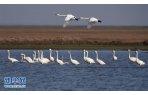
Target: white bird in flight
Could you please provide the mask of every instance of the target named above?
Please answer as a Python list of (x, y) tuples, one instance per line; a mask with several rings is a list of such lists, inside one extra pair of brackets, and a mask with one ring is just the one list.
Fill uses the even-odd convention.
[(78, 18), (72, 14), (68, 14), (64, 15), (63, 14), (55, 13), (56, 16), (65, 17), (65, 23), (63, 24), (63, 28), (65, 28), (69, 23), (70, 22), (76, 20), (77, 22), (79, 18)]
[(92, 25), (96, 24), (97, 23), (102, 23), (102, 22), (99, 18), (91, 17), (90, 18), (86, 17), (80, 17), (80, 19), (88, 21), (88, 23), (87, 28), (90, 29)]

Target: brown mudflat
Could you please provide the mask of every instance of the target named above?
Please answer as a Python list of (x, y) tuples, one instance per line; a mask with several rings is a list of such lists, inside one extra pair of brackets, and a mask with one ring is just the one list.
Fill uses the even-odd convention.
[(28, 46), (37, 46), (44, 45), (49, 47), (49, 44), (52, 48), (52, 46), (57, 45), (77, 45), (123, 45), (131, 45), (139, 46), (137, 45), (147, 46), (148, 44), (148, 27), (133, 27), (135, 26), (130, 27), (120, 26), (116, 27), (110, 26), (104, 26), (94, 27), (90, 29), (86, 29), (85, 27), (71, 27), (63, 28), (59, 26), (1, 26), (0, 29), (0, 48), (9, 47), (18, 46), (18, 47), (22, 45), (24, 48)]

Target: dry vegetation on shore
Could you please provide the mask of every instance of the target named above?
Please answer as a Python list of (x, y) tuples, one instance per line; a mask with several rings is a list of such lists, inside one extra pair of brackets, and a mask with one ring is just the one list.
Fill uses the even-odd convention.
[(13, 47), (17, 48), (33, 48), (44, 47), (42, 48), (50, 47), (59, 46), (57, 47), (64, 46), (65, 44), (65, 49), (68, 45), (70, 48), (70, 44), (72, 47), (87, 46), (87, 45), (94, 46), (132, 46), (130, 47), (134, 46), (148, 47), (148, 27), (106, 27), (102, 26), (98, 27), (94, 27), (91, 29), (87, 29), (84, 27), (72, 27), (64, 28), (56, 26), (1, 26), (0, 29), (0, 48), (9, 48)]

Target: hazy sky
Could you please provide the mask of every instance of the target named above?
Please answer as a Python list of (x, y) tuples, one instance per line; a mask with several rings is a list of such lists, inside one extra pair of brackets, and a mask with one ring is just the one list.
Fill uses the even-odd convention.
[[(58, 25), (63, 24), (64, 20), (64, 18), (55, 16), (53, 14), (54, 12), (65, 13), (71, 13), (77, 16), (84, 16), (89, 17), (93, 16), (94, 17), (98, 17), (103, 20), (103, 23), (100, 25), (133, 25), (148, 26), (148, 5), (0, 5), (0, 25)], [(72, 25), (80, 25), (84, 24), (85, 25), (86, 23), (82, 21), (78, 22), (73, 22)]]

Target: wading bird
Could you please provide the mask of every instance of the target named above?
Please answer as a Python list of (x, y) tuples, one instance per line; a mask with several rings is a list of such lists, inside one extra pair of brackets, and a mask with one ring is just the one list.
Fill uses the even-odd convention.
[(117, 60), (117, 56), (115, 54), (115, 50), (113, 50), (113, 60)]
[(103, 65), (107, 64), (105, 62), (98, 58), (98, 53), (99, 52), (95, 51), (96, 55), (96, 60), (99, 64)]
[(72, 52), (68, 51), (70, 58), (71, 63), (72, 63), (76, 65), (81, 64), (79, 62), (71, 57), (71, 53)]
[(43, 51), (41, 49), (40, 53), (41, 51), (41, 59), (48, 63), (51, 61), (49, 59), (44, 57)]
[(56, 59), (57, 63), (61, 64), (59, 65), (64, 65), (65, 63), (61, 60), (58, 58), (58, 51), (56, 51), (57, 57)]
[(136, 62), (137, 58), (135, 57), (131, 57), (130, 52), (130, 50), (128, 50), (129, 56), (129, 60), (133, 62)]
[(38, 50), (38, 61), (43, 64), (46, 64), (50, 62), (49, 59), (43, 57), (43, 52)]
[(38, 62), (37, 54), (36, 51), (33, 51), (33, 61)]
[(90, 60), (91, 63), (95, 63), (95, 62), (92, 58), (88, 57), (88, 51), (86, 49), (86, 56), (88, 60)]
[(145, 65), (145, 62), (139, 59), (138, 56), (138, 51), (136, 51), (136, 62), (140, 65)]
[(49, 49), (50, 53), (50, 59), (49, 57), (50, 61), (54, 61), (54, 58), (52, 56), (52, 51), (53, 50)]
[(101, 23), (102, 22), (99, 18), (91, 17), (90, 18), (84, 17), (80, 17), (81, 20), (86, 20), (88, 23), (87, 27), (89, 30), (92, 26), (93, 25), (97, 23)]
[(13, 63), (18, 62), (19, 62), (17, 59), (13, 58), (10, 57), (10, 50), (7, 50), (8, 54), (8, 60)]
[(78, 18), (75, 16), (71, 14), (67, 14), (65, 15), (57, 13), (55, 13), (56, 16), (65, 17), (65, 23), (63, 24), (63, 28), (65, 28), (70, 22), (76, 20), (77, 22), (79, 18)]
[(84, 50), (84, 58), (83, 56), (84, 60), (85, 61), (87, 61), (85, 62), (92, 64), (90, 63), (95, 63), (95, 62), (92, 58), (88, 57), (88, 51)]
[(35, 61), (33, 61), (30, 57), (26, 57), (26, 55), (22, 53), (21, 52), (22, 61), (24, 61), (24, 60), (28, 62), (29, 63), (35, 63)]

